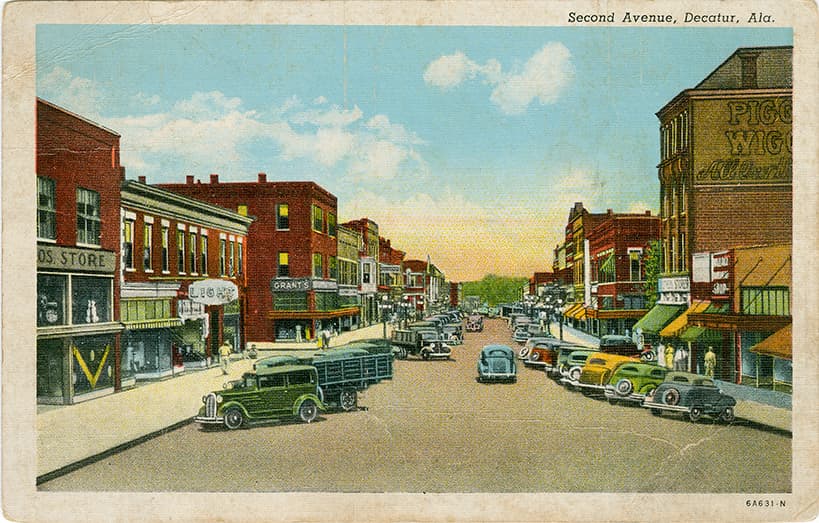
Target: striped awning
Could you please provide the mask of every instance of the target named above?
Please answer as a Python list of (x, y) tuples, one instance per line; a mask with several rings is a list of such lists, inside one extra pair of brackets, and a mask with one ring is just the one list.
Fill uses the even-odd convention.
[(122, 322), (127, 330), (142, 330), (146, 329), (169, 328), (179, 326), (183, 324), (182, 318), (165, 318), (163, 319), (146, 320), (127, 322)]
[(658, 334), (662, 337), (667, 337), (671, 338), (680, 336), (685, 332), (688, 327), (688, 313), (700, 313), (707, 309), (711, 302), (708, 300), (695, 300), (688, 309), (663, 328)]
[(564, 316), (569, 317), (574, 317), (573, 314), (575, 314), (579, 309), (583, 308), (583, 304), (581, 303), (577, 303), (572, 305), (563, 313)]
[(752, 347), (750, 350), (755, 353), (774, 357), (782, 359), (792, 360), (792, 324), (788, 324), (761, 342)]

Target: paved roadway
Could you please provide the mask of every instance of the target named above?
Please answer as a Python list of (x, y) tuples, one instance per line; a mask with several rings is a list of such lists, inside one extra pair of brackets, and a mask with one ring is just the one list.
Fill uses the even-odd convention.
[(791, 435), (748, 423), (727, 426), (705, 420), (695, 424), (671, 414), (658, 419), (642, 408), (615, 406), (565, 390), (538, 371), (520, 366), (517, 384), (479, 384), (476, 380), (476, 360), (481, 347), (490, 342), (506, 343), (518, 350), (502, 320), (489, 320), (483, 333), (468, 333), (465, 345), (453, 348), (453, 361), (397, 360), (394, 380), (374, 386), (360, 397), (361, 410), (349, 413), (324, 413), (315, 423), (273, 423), (236, 431), (204, 431), (194, 423), (39, 486), (43, 490), (148, 491), (216, 491), (455, 492), (788, 492), (791, 486)]

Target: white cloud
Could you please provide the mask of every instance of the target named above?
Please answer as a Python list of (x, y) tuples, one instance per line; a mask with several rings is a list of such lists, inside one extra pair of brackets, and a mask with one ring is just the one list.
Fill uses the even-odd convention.
[(313, 105), (322, 105), (328, 103), (328, 100), (323, 96), (319, 96), (312, 101)]
[(391, 179), (397, 175), (401, 164), (408, 156), (408, 150), (388, 141), (378, 140), (361, 145), (352, 161), (348, 172), (352, 180), (371, 179)]
[(329, 109), (322, 111), (316, 110), (308, 111), (294, 115), (290, 119), (293, 123), (300, 124), (309, 124), (321, 127), (325, 126), (336, 127), (346, 127), (356, 122), (362, 118), (363, 113), (357, 105), (352, 109), (343, 109), (337, 106), (334, 106)]
[(160, 101), (160, 97), (158, 95), (154, 95), (150, 96), (142, 92), (138, 92), (137, 94), (132, 97), (133, 101), (142, 106), (153, 106), (157, 105)]
[(408, 144), (422, 144), (426, 143), (414, 133), (407, 130), (403, 125), (392, 123), (386, 115), (378, 115), (373, 117), (365, 123), (365, 127), (376, 132), (380, 137), (394, 142)]
[(45, 99), (86, 118), (97, 120), (103, 100), (103, 94), (96, 82), (89, 79), (73, 76), (67, 69), (57, 66), (39, 79), (37, 87), (38, 95)]
[(504, 73), (500, 63), (495, 59), (490, 59), (482, 65), (468, 58), (463, 52), (459, 51), (451, 55), (444, 55), (429, 64), (424, 73), (424, 79), (427, 84), (446, 90), (454, 88), (467, 79), (482, 78), (484, 83), (494, 87), (489, 99), (505, 114), (519, 114), (525, 111), (532, 102), (536, 100), (542, 105), (554, 103), (574, 78), (574, 71), (569, 50), (560, 42), (550, 42), (528, 59), (524, 65), (514, 72)]

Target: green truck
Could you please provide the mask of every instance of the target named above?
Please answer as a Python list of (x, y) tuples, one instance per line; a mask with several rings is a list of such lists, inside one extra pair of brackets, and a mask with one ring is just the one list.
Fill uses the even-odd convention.
[(392, 352), (379, 352), (373, 353), (363, 348), (341, 346), (340, 347), (318, 352), (311, 357), (275, 356), (258, 361), (254, 366), (257, 370), (282, 365), (296, 363), (315, 367), (318, 377), (318, 395), (322, 402), (331, 407), (340, 408), (345, 411), (351, 411), (357, 407), (358, 393), (379, 382), (393, 377), (393, 364), (394, 358)]

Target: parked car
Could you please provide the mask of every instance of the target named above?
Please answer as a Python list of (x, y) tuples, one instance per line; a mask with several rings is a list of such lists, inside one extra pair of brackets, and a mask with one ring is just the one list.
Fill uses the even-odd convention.
[(468, 316), (465, 327), (467, 332), (481, 332), (483, 329), (483, 316), (475, 314)]
[(463, 343), (463, 328), (460, 323), (447, 323), (443, 328), (443, 338), (451, 345), (459, 345)]
[(517, 378), (514, 351), (509, 347), (505, 345), (494, 344), (485, 346), (481, 351), (477, 366), (479, 382), (502, 381), (510, 381), (515, 382)]
[(635, 362), (633, 358), (616, 354), (598, 352), (588, 356), (586, 361), (577, 380), (570, 380), (569, 385), (580, 390), (585, 395), (603, 395), (605, 386), (608, 382), (613, 372), (621, 365), (626, 363)]
[(735, 420), (734, 408), (737, 402), (734, 398), (722, 392), (711, 378), (695, 374), (683, 372), (668, 372), (665, 381), (658, 385), (651, 395), (646, 397), (642, 404), (655, 416), (661, 416), (664, 411), (685, 413), (691, 421), (697, 421), (704, 415), (718, 418), (722, 422), (729, 423)]
[(599, 345), (600, 352), (615, 354), (637, 358), (647, 361), (652, 361), (656, 358), (654, 352), (637, 347), (636, 343), (629, 337), (618, 335), (606, 335), (600, 338)]
[(651, 394), (656, 387), (665, 380), (668, 369), (653, 363), (632, 362), (619, 366), (614, 372), (605, 387), (604, 394), (611, 404), (621, 400), (641, 403), (647, 395)]
[(392, 344), (399, 349), (399, 353), (397, 357), (400, 359), (406, 359), (408, 355), (416, 355), (426, 360), (431, 359), (448, 359), (451, 355), (451, 349), (434, 329), (426, 329), (406, 330), (396, 329), (392, 331), (391, 338)]
[(560, 380), (564, 385), (569, 381), (574, 381), (578, 380), (580, 376), (587, 359), (590, 355), (599, 352), (595, 349), (580, 349), (568, 351), (563, 359), (563, 352), (559, 356), (558, 363), (560, 371)]
[(525, 343), (525, 341), (529, 339), (530, 335), (526, 326), (520, 326), (516, 328), (512, 336), (513, 340), (519, 343)]
[(532, 336), (527, 339), (522, 348), (518, 351), (518, 355), (519, 359), (525, 359), (529, 354), (532, 348), (535, 344), (545, 340), (553, 339), (553, 337), (539, 336)]
[(227, 428), (232, 430), (237, 429), (250, 422), (293, 417), (307, 423), (312, 422), (317, 416), (319, 410), (326, 410), (320, 399), (317, 370), (314, 366), (288, 364), (279, 366), (266, 366), (244, 374), (241, 379), (226, 383), (224, 390), (211, 392), (203, 396), (203, 404), (193, 421), (206, 425), (222, 424)]
[(553, 372), (558, 375), (558, 358), (561, 348), (569, 351), (587, 348), (573, 343), (552, 338), (529, 338), (539, 340), (534, 342), (524, 362), (526, 366), (541, 367), (547, 372)]

